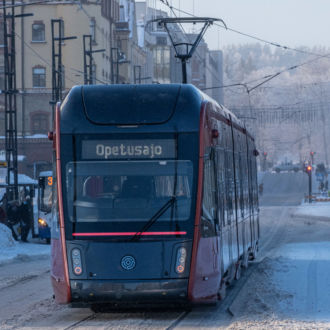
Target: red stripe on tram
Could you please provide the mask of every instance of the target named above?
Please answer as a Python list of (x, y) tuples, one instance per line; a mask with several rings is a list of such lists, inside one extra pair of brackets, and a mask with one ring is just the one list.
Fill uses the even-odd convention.
[(139, 235), (144, 236), (163, 235), (185, 235), (188, 233), (184, 231), (176, 231), (174, 232), (142, 232), (144, 233), (136, 232), (105, 232), (85, 233), (74, 233), (71, 235), (76, 236), (128, 236)]

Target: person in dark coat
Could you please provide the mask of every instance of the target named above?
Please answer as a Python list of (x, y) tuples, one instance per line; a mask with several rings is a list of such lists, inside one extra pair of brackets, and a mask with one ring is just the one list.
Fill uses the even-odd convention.
[(27, 198), (25, 198), (22, 203), (19, 207), (19, 219), (21, 223), (21, 239), (23, 242), (27, 242), (27, 238), (31, 227), (31, 219), (29, 203), (29, 199)]
[(12, 201), (14, 202), (9, 202), (8, 205), (7, 214), (6, 225), (11, 229), (13, 237), (16, 240), (18, 240), (18, 236), (14, 229), (14, 226), (18, 224), (20, 220), (19, 214), (19, 210), (18, 201)]
[(0, 201), (0, 223), (6, 224), (6, 214), (8, 203), (7, 195), (5, 192), (1, 200)]

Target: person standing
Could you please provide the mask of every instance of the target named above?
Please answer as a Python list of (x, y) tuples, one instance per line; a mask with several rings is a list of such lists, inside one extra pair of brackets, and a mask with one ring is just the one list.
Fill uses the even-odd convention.
[(21, 239), (23, 242), (27, 242), (27, 238), (31, 227), (31, 219), (29, 203), (29, 196), (27, 196), (23, 201), (19, 208), (19, 216), (21, 224)]
[(6, 225), (11, 229), (13, 238), (17, 241), (18, 239), (18, 234), (15, 230), (17, 224), (20, 222), (19, 213), (18, 201), (14, 201), (12, 202), (8, 202), (7, 214)]
[(8, 204), (7, 194), (5, 192), (1, 200), (0, 201), (0, 223), (1, 223), (5, 224), (6, 220), (6, 215)]

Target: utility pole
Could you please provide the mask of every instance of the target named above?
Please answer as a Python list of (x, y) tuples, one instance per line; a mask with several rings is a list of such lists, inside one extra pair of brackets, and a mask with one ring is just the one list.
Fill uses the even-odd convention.
[(52, 19), (51, 22), (52, 44), (52, 99), (50, 103), (53, 105), (52, 117), (52, 121), (54, 121), (54, 118), (56, 103), (62, 100), (63, 80), (62, 50), (63, 41), (77, 39), (77, 37), (75, 36), (68, 37), (64, 37), (64, 23), (62, 19)]
[[(92, 36), (90, 35), (84, 35), (83, 37), (83, 41), (84, 61), (84, 83), (85, 85), (89, 85), (93, 84), (93, 53), (104, 52), (105, 50), (106, 49), (93, 50), (92, 43)], [(89, 57), (89, 60), (86, 59)]]
[(119, 82), (119, 49), (116, 47), (112, 47), (111, 50), (111, 83), (114, 84), (118, 84)]
[(11, 14), (7, 14), (6, 5), (6, 0), (3, 0), (3, 22), (4, 44), (4, 56), (5, 78), (5, 86), (4, 90), (5, 98), (5, 144), (7, 168), (6, 193), (9, 200), (18, 200), (18, 173), (17, 150), (17, 104), (16, 95), (18, 91), (16, 87), (16, 61), (15, 32), (15, 18), (19, 18), (34, 15), (32, 14), (21, 14), (15, 15), (15, 0), (11, 0)]
[(308, 200), (310, 204), (312, 201), (312, 165), (308, 164), (305, 168), (305, 172), (307, 173), (308, 177), (308, 183), (309, 187), (308, 192)]
[(134, 65), (134, 84), (141, 84), (141, 78), (142, 80), (141, 75), (141, 65)]
[(314, 156), (315, 152), (311, 151), (310, 153), (311, 159), (311, 163), (313, 166), (314, 162)]

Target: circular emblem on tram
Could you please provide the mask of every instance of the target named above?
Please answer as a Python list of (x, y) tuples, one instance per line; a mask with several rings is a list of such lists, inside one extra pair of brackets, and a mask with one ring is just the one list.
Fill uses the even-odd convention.
[(134, 269), (136, 265), (136, 261), (134, 257), (130, 256), (124, 256), (121, 260), (121, 264), (122, 268), (126, 270), (130, 270)]

